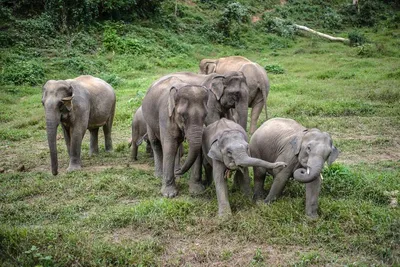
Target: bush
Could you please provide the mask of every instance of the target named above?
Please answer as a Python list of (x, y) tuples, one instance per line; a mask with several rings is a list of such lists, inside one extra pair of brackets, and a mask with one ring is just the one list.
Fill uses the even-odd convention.
[(284, 74), (285, 72), (285, 70), (279, 65), (267, 65), (266, 64), (265, 69), (268, 73), (279, 74)]
[(350, 41), (350, 45), (352, 46), (356, 46), (363, 45), (366, 41), (366, 39), (364, 35), (363, 34), (356, 31), (355, 31), (348, 33), (348, 37)]
[(283, 20), (278, 18), (274, 18), (264, 14), (263, 17), (263, 23), (266, 30), (268, 32), (277, 34), (279, 36), (286, 38), (294, 39), (296, 31), (296, 29), (291, 22)]
[(44, 83), (44, 70), (41, 64), (33, 60), (28, 60), (26, 61), (16, 61), (4, 66), (3, 70), (1, 74), (1, 84), (8, 84), (21, 85), (25, 84), (32, 85), (36, 85)]
[(222, 13), (221, 17), (215, 27), (217, 32), (220, 32), (224, 38), (222, 41), (226, 43), (232, 43), (232, 42), (236, 43), (240, 42), (240, 36), (242, 28), (242, 24), (249, 22), (249, 14), (247, 8), (241, 4), (237, 2), (232, 3), (228, 4)]

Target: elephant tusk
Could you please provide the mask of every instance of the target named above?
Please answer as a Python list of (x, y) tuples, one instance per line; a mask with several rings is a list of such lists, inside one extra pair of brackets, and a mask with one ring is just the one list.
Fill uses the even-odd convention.
[(324, 179), (321, 173), (320, 176), (322, 181)]
[(308, 176), (310, 172), (310, 168), (308, 167), (307, 167), (307, 174)]

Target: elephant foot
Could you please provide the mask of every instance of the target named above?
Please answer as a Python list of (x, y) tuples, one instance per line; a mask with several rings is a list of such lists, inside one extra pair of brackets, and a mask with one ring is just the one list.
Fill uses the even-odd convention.
[(314, 214), (305, 214), (307, 215), (307, 219), (311, 220), (312, 221), (317, 220), (319, 217), (320, 216), (316, 213), (312, 213)]
[(165, 186), (163, 185), (161, 190), (161, 194), (162, 193), (164, 197), (172, 198), (176, 196), (177, 196), (178, 192), (178, 191), (175, 184), (173, 185)]
[(189, 184), (189, 190), (190, 194), (197, 195), (198, 195), (204, 192), (205, 191), (205, 187), (202, 183), (196, 182), (192, 182), (190, 183)]
[(82, 169), (81, 168), (81, 166), (79, 165), (71, 165), (67, 168), (67, 172), (72, 172), (78, 170)]
[(226, 207), (222, 209), (220, 207), (218, 214), (219, 218), (228, 218), (232, 215), (232, 211), (231, 211), (230, 207)]
[(261, 191), (259, 192), (254, 192), (253, 199), (253, 200), (257, 202), (257, 201), (261, 201), (265, 199), (266, 195), (266, 192), (265, 191)]

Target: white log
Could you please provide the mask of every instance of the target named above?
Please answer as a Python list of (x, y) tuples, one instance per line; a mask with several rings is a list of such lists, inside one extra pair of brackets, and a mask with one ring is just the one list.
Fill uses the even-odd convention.
[(295, 28), (309, 32), (315, 34), (319, 36), (327, 39), (331, 41), (337, 41), (345, 43), (349, 43), (349, 39), (340, 37), (336, 37), (326, 34), (316, 31), (305, 26), (294, 24), (293, 24)]

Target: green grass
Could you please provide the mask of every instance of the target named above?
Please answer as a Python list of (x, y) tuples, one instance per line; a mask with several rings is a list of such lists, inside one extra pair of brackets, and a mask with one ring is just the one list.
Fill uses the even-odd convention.
[[(160, 28), (141, 25), (119, 25), (125, 34), (115, 38), (124, 38), (130, 46), (118, 49), (146, 49), (139, 53), (123, 53), (104, 50), (99, 36), (93, 35), (85, 42), (71, 41), (70, 46), (44, 49), (18, 47), (0, 48), (1, 53), (0, 126), (0, 266), (65, 266), (150, 265), (195, 266), (215, 264), (249, 266), (344, 266), (395, 266), (400, 264), (400, 210), (389, 206), (393, 194), (398, 200), (400, 187), (399, 135), (400, 129), (400, 74), (399, 29), (362, 29), (372, 43), (361, 52), (359, 47), (351, 47), (308, 36), (299, 37), (293, 40), (266, 34), (256, 27), (242, 33), (241, 45), (231, 46), (213, 44), (188, 29), (178, 29), (179, 34)], [(178, 180), (179, 196), (173, 199), (165, 199), (160, 195), (161, 180), (153, 175), (153, 161), (146, 156), (144, 145), (139, 148), (139, 161), (132, 164), (128, 147), (132, 114), (139, 106), (150, 84), (165, 74), (178, 71), (198, 71), (198, 61), (203, 58), (213, 58), (240, 54), (267, 68), (271, 85), (268, 101), (268, 117), (286, 117), (295, 119), (307, 127), (316, 127), (331, 134), (335, 145), (341, 152), (336, 163), (324, 169), (318, 221), (305, 217), (305, 191), (303, 185), (290, 180), (281, 198), (271, 205), (255, 204), (237, 191), (229, 180), (229, 196), (233, 214), (230, 218), (217, 218), (217, 203), (214, 185), (199, 196), (190, 196), (188, 186), (188, 173)], [(117, 108), (113, 130), (114, 152), (104, 152), (103, 134), (100, 130), (100, 155), (89, 157), (89, 138), (87, 133), (82, 146), (82, 171), (67, 174), (68, 154), (59, 128), (58, 152), (60, 175), (51, 176), (43, 109), (41, 102), (41, 86), (47, 79), (66, 79), (86, 73), (101, 77), (113, 85), (117, 95)], [(186, 16), (180, 27), (188, 27), (205, 17), (195, 14), (200, 5), (180, 5)], [(271, 185), (271, 178), (267, 178), (266, 189)], [(266, 117), (262, 114), (258, 123), (262, 123)]]

